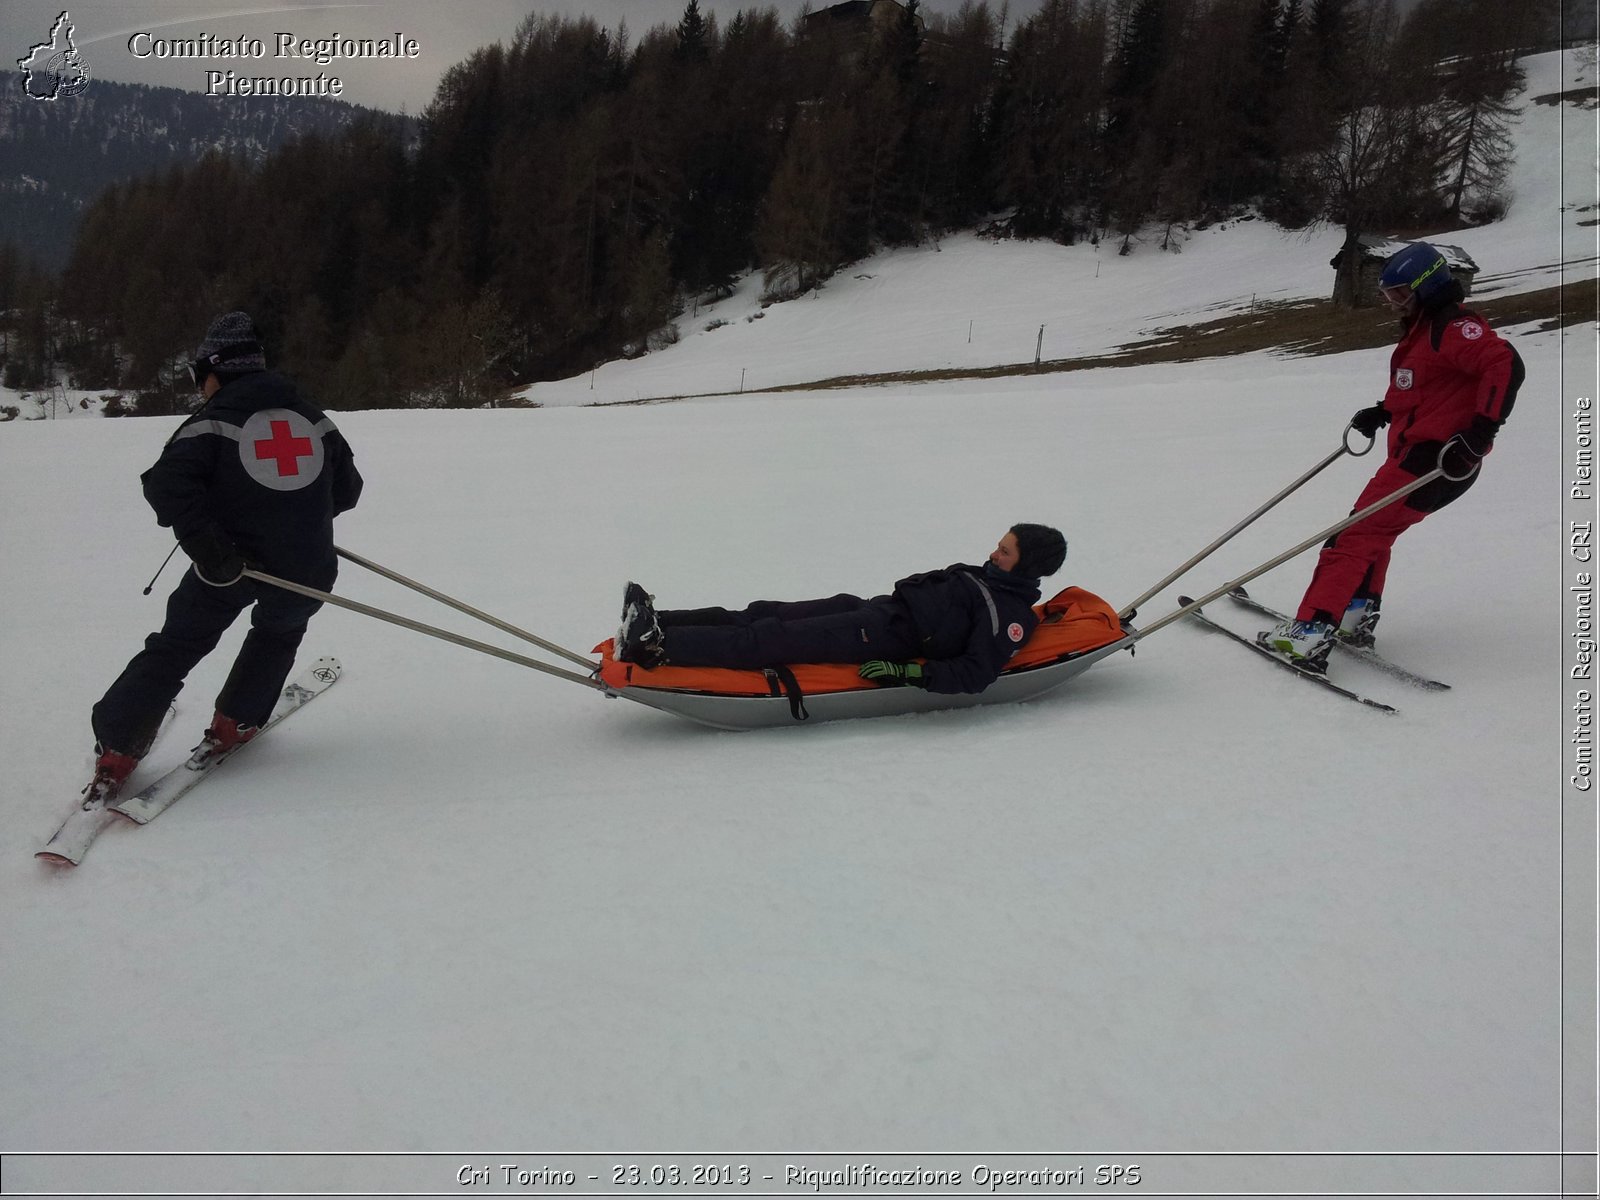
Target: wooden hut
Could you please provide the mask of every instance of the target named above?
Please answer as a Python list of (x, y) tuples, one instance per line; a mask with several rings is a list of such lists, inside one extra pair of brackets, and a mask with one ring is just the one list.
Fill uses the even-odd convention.
[[(1360, 258), (1354, 301), (1356, 307), (1374, 306), (1380, 303), (1378, 284), (1385, 262), (1412, 242), (1376, 235), (1361, 235), (1358, 239)], [(1463, 249), (1426, 238), (1419, 238), (1440, 250), (1453, 277), (1461, 282), (1464, 292), (1470, 295), (1473, 281), (1480, 268)], [(1337, 299), (1337, 277), (1345, 252), (1343, 247), (1330, 262), (1336, 275), (1335, 294)]]

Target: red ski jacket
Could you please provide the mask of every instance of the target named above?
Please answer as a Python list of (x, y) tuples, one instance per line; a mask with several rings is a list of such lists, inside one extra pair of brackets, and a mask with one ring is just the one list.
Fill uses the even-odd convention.
[(1523, 375), (1522, 363), (1514, 348), (1490, 328), (1478, 314), (1453, 306), (1434, 313), (1421, 312), (1412, 322), (1392, 355), (1390, 381), (1382, 406), (1392, 415), (1388, 438), (1388, 456), (1397, 462), (1409, 448), (1426, 441), (1445, 441), (1469, 428), (1479, 415), (1499, 424), (1509, 415)]

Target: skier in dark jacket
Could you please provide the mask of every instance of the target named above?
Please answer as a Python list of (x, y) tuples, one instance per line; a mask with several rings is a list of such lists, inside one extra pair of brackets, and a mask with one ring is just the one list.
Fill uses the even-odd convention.
[(193, 564), (169, 599), (164, 627), (153, 634), (92, 711), (98, 758), (91, 790), (109, 804), (152, 742), (163, 716), (192, 668), (211, 651), (239, 614), (253, 605), (252, 626), (219, 696), (204, 745), (223, 751), (250, 739), (268, 717), (293, 665), (294, 656), (318, 602), (244, 578), (245, 565), (325, 591), (331, 589), (337, 570), (332, 531), (333, 517), (355, 506), (363, 485), (349, 448), (330, 418), (302, 398), (289, 378), (266, 369), (264, 351), (250, 316), (232, 311), (213, 320), (190, 371), (207, 402), (175, 431), (155, 464), (141, 476), (144, 493), (162, 527), (170, 527)]
[(848, 594), (801, 602), (758, 601), (737, 612), (721, 608), (655, 611), (644, 589), (630, 582), (625, 593), (623, 623), (616, 644), (616, 659), (649, 667), (665, 665), (756, 669), (796, 663), (856, 663), (861, 677), (882, 685), (910, 685), (941, 693), (979, 693), (992, 683), (1038, 624), (1032, 605), (1039, 599), (1039, 580), (1061, 568), (1067, 544), (1059, 531), (1043, 525), (1020, 524), (1010, 528), (984, 566), (961, 564), (901, 579), (890, 594), (867, 599)]
[(1335, 535), (1323, 549), (1296, 616), (1259, 636), (1261, 643), (1310, 669), (1323, 670), (1334, 639), (1371, 647), (1393, 544), (1403, 531), (1462, 496), (1478, 479), (1477, 464), (1490, 452), (1499, 429), (1510, 414), (1525, 373), (1520, 355), (1477, 314), (1463, 307), (1464, 292), (1436, 247), (1419, 241), (1392, 255), (1380, 277), (1380, 292), (1401, 317), (1402, 335), (1391, 358), (1389, 385), (1382, 403), (1358, 411), (1349, 424), (1369, 438), (1388, 425), (1388, 455), (1351, 509), (1358, 512), (1443, 464), (1447, 477), (1440, 478)]

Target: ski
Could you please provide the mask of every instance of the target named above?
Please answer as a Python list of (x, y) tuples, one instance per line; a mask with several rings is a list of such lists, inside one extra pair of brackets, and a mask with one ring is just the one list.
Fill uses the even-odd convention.
[(230, 758), (333, 686), (341, 676), (342, 668), (337, 659), (326, 657), (319, 659), (287, 685), (272, 713), (256, 737), (223, 753), (206, 753), (204, 744), (187, 760), (133, 795), (111, 806), (111, 812), (142, 826), (164, 811)]
[(75, 808), (44, 846), (36, 852), (35, 857), (51, 864), (76, 867), (82, 860), (92, 843), (105, 828), (116, 821), (116, 814), (101, 802), (86, 802), (84, 807)]
[[(1417, 687), (1432, 690), (1450, 690), (1451, 686), (1447, 683), (1419, 674), (1399, 665), (1377, 653), (1373, 648), (1354, 645), (1335, 638), (1333, 645), (1341, 653), (1357, 659), (1377, 669)], [(1241, 586), (1228, 592), (1229, 598), (1244, 607), (1280, 622), (1288, 619), (1286, 615), (1271, 608), (1248, 594)]]
[[(43, 861), (58, 865), (77, 865), (87, 852), (89, 846), (104, 828), (115, 820), (115, 815), (101, 798), (88, 798), (86, 788), (86, 798), (72, 811), (42, 848), (36, 852), (36, 857)], [(152, 743), (159, 738), (173, 722), (176, 712), (175, 705), (169, 707)]]
[[(35, 853), (37, 858), (56, 865), (78, 866), (98, 836), (121, 816), (141, 825), (153, 819), (249, 742), (226, 753), (206, 756), (200, 751), (135, 794), (110, 805), (88, 802), (73, 811), (44, 847)], [(341, 675), (341, 666), (335, 658), (320, 658), (288, 684), (258, 737), (333, 685)]]
[[(1307, 669), (1242, 635), (1214, 621), (1204, 614), (1202, 610), (1197, 609), (1188, 615), (1213, 631), (1223, 634), (1268, 660), (1304, 679), (1320, 686), (1331, 693), (1383, 712), (1392, 713), (1397, 711), (1394, 707), (1351, 690), (1335, 683), (1321, 673)], [(1193, 603), (1191, 598), (1179, 596), (1179, 605), (1185, 607)]]

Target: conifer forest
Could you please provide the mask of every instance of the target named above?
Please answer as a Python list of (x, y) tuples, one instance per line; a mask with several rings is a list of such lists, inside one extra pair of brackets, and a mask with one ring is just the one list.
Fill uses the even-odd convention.
[(183, 368), (209, 316), (234, 306), (253, 313), (279, 365), (329, 407), (478, 406), (534, 380), (562, 377), (672, 340), (677, 320), (754, 269), (773, 302), (801, 295), (869, 252), (975, 228), (994, 236), (1098, 242), (1103, 254), (1176, 252), (1186, 230), (1251, 212), (1290, 229), (1331, 222), (1346, 233), (1428, 234), (1494, 219), (1507, 202), (1508, 100), (1521, 85), (1517, 56), (1559, 41), (1557, 7), (1546, 0), (1422, 0), (1402, 13), (1391, 0), (1050, 0), (1021, 22), (988, 0), (933, 15), (909, 0), (874, 21), (820, 5), (789, 23), (757, 6), (720, 21), (690, 0), (675, 22), (636, 32), (580, 18), (531, 15), (508, 43), (486, 46), (446, 72), (419, 123), (372, 118), (294, 138), (254, 161), (221, 152), (108, 187), (88, 208), (60, 274), (35, 269), (15, 245), (0, 245), (0, 311), (11, 314), (4, 369), (13, 388), (61, 362), (79, 387), (127, 389), (145, 412), (181, 411), (192, 400)]

